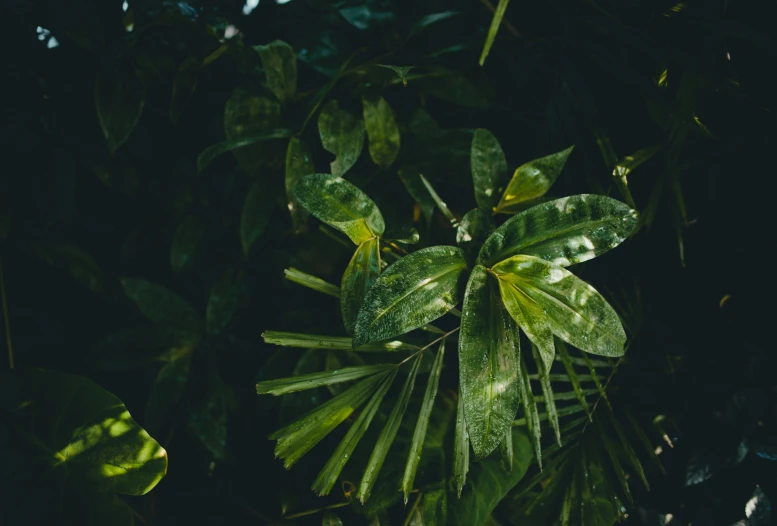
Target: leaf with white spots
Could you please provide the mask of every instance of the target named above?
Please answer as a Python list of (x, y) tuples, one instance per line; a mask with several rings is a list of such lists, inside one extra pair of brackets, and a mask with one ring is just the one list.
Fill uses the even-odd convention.
[(378, 277), (380, 269), (379, 239), (374, 237), (363, 242), (356, 250), (342, 277), (340, 292), (340, 301), (342, 318), (347, 332), (352, 335), (362, 303), (366, 294)]
[(497, 139), (490, 131), (483, 129), (477, 129), (474, 133), (472, 142), (470, 160), (476, 201), (479, 207), (490, 212), (496, 203), (498, 198), (499, 192), (507, 179), (508, 167), (504, 153)]
[(364, 97), (363, 102), (363, 114), (366, 131), (369, 142), (368, 147), (370, 155), (374, 163), (380, 167), (387, 168), (395, 161), (400, 151), (400, 131), (398, 127), (391, 108), (382, 96), (374, 99)]

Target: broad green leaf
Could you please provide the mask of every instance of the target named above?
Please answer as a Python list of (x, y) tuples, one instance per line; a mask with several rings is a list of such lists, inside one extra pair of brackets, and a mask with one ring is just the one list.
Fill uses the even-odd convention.
[(257, 180), (251, 186), (246, 196), (241, 214), (240, 231), (241, 244), (245, 255), (248, 255), (254, 242), (262, 235), (268, 224), (272, 210), (273, 200), (268, 187), (268, 183), (263, 180)]
[(285, 184), (287, 204), (291, 217), (294, 230), (298, 232), (306, 225), (306, 221), (309, 213), (303, 208), (302, 208), (293, 194), (293, 189), (296, 185), (304, 176), (315, 173), (315, 167), (307, 144), (296, 137), (292, 137), (289, 142), (286, 155), (285, 174)]
[(364, 124), (369, 142), (368, 147), (371, 158), (376, 165), (382, 168), (387, 168), (395, 161), (400, 151), (400, 133), (391, 108), (383, 97), (373, 98), (362, 97)]
[(338, 101), (332, 100), (323, 107), (318, 118), (318, 124), (319, 132), (324, 149), (336, 156), (335, 160), (331, 162), (331, 174), (341, 178), (356, 162), (362, 152), (364, 140), (365, 126), (362, 120), (340, 107)]
[[(490, 131), (483, 129), (477, 129), (474, 133), (472, 143), (470, 161), (476, 201), (479, 207), (490, 213), (497, 201), (501, 188), (506, 182), (508, 170), (507, 162), (503, 151), (497, 139)], [(501, 0), (499, 5), (506, 4), (506, 0)]]
[(268, 160), (267, 149), (261, 143), (272, 138), (290, 137), (292, 133), (285, 129), (282, 134), (278, 129), (281, 122), (281, 109), (278, 101), (261, 95), (255, 88), (249, 89), (238, 87), (233, 92), (225, 105), (224, 114), (224, 129), (227, 140), (206, 150), (207, 156), (204, 151), (198, 160), (198, 167), (200, 171), (217, 155), (226, 151), (232, 151), (243, 169), (254, 175), (258, 174), (259, 167)]
[(483, 66), (486, 59), (489, 54), (497, 34), (508, 5), (510, 0), (499, 0), (499, 2), (494, 13), (488, 32), (484, 46), (478, 63)]
[(520, 203), (541, 197), (546, 193), (557, 179), (574, 147), (573, 146), (559, 152), (526, 163), (517, 168), (495, 209), (497, 213), (509, 213), (511, 208)]
[[(353, 342), (352, 338), (336, 336), (320, 335), (315, 335), (274, 331), (267, 331), (262, 334), (265, 343), (289, 347), (321, 349), (353, 350)], [(368, 344), (362, 345), (356, 350), (370, 352), (401, 351), (405, 351), (418, 350), (417, 346), (398, 341), (385, 341), (383, 342), (373, 342)]]
[(552, 332), (561, 339), (586, 352), (605, 356), (616, 357), (623, 355), (626, 336), (617, 313), (594, 288), (581, 280), (565, 269), (540, 258), (524, 255), (517, 255), (503, 261), (492, 267), (493, 272), (499, 276), (500, 280), (513, 285), (542, 307), (547, 316)]
[(276, 439), (275, 456), (284, 460), (284, 466), (288, 469), (334, 429), (347, 418), (372, 395), (384, 379), (382, 375), (375, 374), (360, 381), (359, 383), (317, 407), (296, 421), (270, 435), (270, 439)]
[[(201, 152), (197, 159), (198, 173), (202, 172), (218, 156), (229, 151), (233, 151), (238, 159), (250, 159), (249, 152), (251, 146), (257, 146), (267, 141), (287, 138), (293, 133), (289, 130), (280, 128), (271, 130), (261, 135), (255, 135), (239, 137), (225, 140), (215, 144), (207, 148)], [(246, 170), (252, 173), (257, 171), (253, 161), (247, 160), (244, 163), (254, 168)]]
[(457, 403), (456, 421), (454, 443), (454, 452), (453, 473), (454, 481), (457, 493), (457, 498), (461, 498), (462, 492), (466, 482), (467, 474), (469, 470), (469, 453), (470, 449), (465, 417), (463, 399), (460, 392)]
[(198, 220), (196, 216), (190, 214), (185, 217), (183, 221), (179, 224), (172, 242), (170, 253), (170, 262), (174, 271), (180, 271), (190, 264), (203, 236), (205, 232), (205, 226)]
[(34, 368), (15, 370), (14, 375), (21, 384), (21, 400), (26, 401), (7, 415), (12, 429), (20, 432), (19, 440), (26, 441), (39, 452), (51, 469), (60, 471), (68, 484), (90, 494), (96, 503), (112, 494), (143, 495), (153, 489), (167, 471), (167, 452), (134, 421), (122, 401), (87, 378), (63, 373)]
[(468, 262), (474, 262), (477, 256), (478, 251), (492, 231), (493, 227), (491, 216), (487, 211), (481, 208), (476, 208), (466, 213), (457, 227), (456, 238), (457, 245), (464, 251), (466, 258)]
[(544, 403), (546, 410), (546, 414), (549, 422), (556, 435), (557, 445), (562, 446), (558, 415), (554, 397), (554, 393), (552, 388), (550, 370), (541, 359), (541, 355), (536, 345), (532, 344), (532, 351), (534, 359), (539, 371), (538, 376), (543, 394)]
[(421, 173), (416, 166), (404, 166), (397, 171), (398, 175), (409, 194), (418, 204), (422, 212), (428, 223), (431, 219), (433, 215), (435, 207), (435, 203), (421, 179)]
[(121, 278), (121, 282), (128, 298), (132, 300), (141, 312), (151, 321), (157, 324), (166, 325), (188, 330), (194, 335), (200, 334), (202, 330), (202, 320), (190, 305), (174, 293), (163, 287), (139, 278)]
[(533, 394), (529, 377), (525, 362), (520, 356), (519, 386), (524, 413), (526, 419), (527, 427), (532, 438), (532, 444), (540, 471), (542, 471), (541, 424), (535, 398)]
[(366, 467), (357, 492), (356, 497), (363, 503), (368, 499), (399, 428), (415, 385), (415, 381), (421, 360), (422, 353), (415, 359), (401, 390), (399, 397), (390, 413), (385, 425), (376, 441), (375, 446)]
[(636, 225), (636, 212), (623, 203), (608, 197), (590, 194), (573, 196), (546, 202), (531, 208), (509, 219), (490, 236), (480, 251), (479, 260), (483, 265), (492, 265), (518, 253), (542, 258), (562, 266), (568, 266), (589, 260), (615, 247), (628, 237)]
[(503, 279), (498, 280), (501, 297), (505, 307), (508, 312), (534, 345), (538, 348), (542, 361), (543, 369), (549, 371), (552, 366), (555, 354), (553, 335), (549, 321), (543, 307), (529, 296), (519, 287)]
[(355, 448), (368, 428), (396, 375), (396, 368), (391, 374), (385, 375), (385, 379), (376, 390), (372, 397), (351, 427), (313, 483), (312, 488), (319, 496), (326, 495), (331, 491), (344, 467), (352, 455)]
[(469, 437), (476, 456), (482, 459), (497, 447), (510, 427), (520, 404), (518, 385), (520, 345), (518, 327), (502, 305), (494, 278), (490, 277), (484, 267), (478, 265), (473, 270), (468, 282), (464, 301), (459, 339), (459, 379)]
[(323, 222), (347, 235), (357, 246), (370, 238), (382, 235), (386, 227), (383, 218), (378, 208), (372, 200), (357, 187), (342, 178), (326, 174), (314, 174), (303, 177), (294, 188), (293, 194), (302, 206), (309, 212)]
[(332, 296), (336, 298), (340, 298), (340, 289), (335, 285), (329, 283), (315, 276), (303, 272), (294, 268), (284, 269), (285, 278), (293, 282), (319, 292)]
[(511, 472), (514, 460), (512, 442), (512, 425), (506, 433), (499, 446), (500, 454), (505, 471)]
[(291, 46), (285, 42), (276, 40), (266, 45), (253, 46), (260, 56), (268, 88), (282, 102), (286, 102), (295, 94), (297, 83), (297, 57)]
[(324, 512), (322, 519), (322, 526), (343, 526), (343, 523), (341, 519), (331, 511)]
[(168, 363), (194, 350), (199, 345), (199, 335), (186, 330), (168, 326), (151, 325), (144, 327), (124, 330), (111, 335), (94, 345), (91, 362), (98, 368), (106, 370), (119, 370), (150, 365), (156, 363)]
[(221, 276), (213, 285), (211, 289), (206, 310), (206, 324), (208, 334), (217, 334), (221, 333), (231, 320), (238, 306), (243, 288), (242, 279), (242, 271), (231, 268), (225, 271)]
[(459, 248), (446, 246), (436, 246), (419, 250), (404, 257), (386, 269), (368, 292), (358, 317), (354, 333), (354, 347), (399, 336), (430, 323), (455, 307), (460, 299), (460, 286), (467, 267)]
[(512, 439), (514, 463), (512, 471), (508, 473), (503, 469), (501, 460), (498, 455), (492, 455), (473, 465), (469, 477), (468, 484), (459, 500), (451, 499), (448, 502), (448, 518), (452, 526), (465, 526), (482, 525), (496, 507), (508, 493), (524, 476), (529, 466), (532, 457), (530, 441), (524, 431), (517, 429), (512, 429)]
[(347, 367), (336, 370), (325, 371), (260, 382), (256, 384), (257, 394), (270, 394), (278, 396), (290, 393), (338, 383), (347, 382), (385, 371), (394, 365), (364, 365), (366, 366)]
[(425, 178), (423, 174), (419, 174), (420, 180), (427, 190), (435, 204), (451, 225), (455, 228), (458, 226), (458, 222), (456, 218), (450, 210), (447, 205), (440, 197), (434, 189), (429, 181)]
[(124, 63), (114, 67), (99, 70), (96, 78), (94, 95), (97, 113), (103, 134), (108, 144), (111, 155), (127, 140), (139, 121), (143, 111), (146, 99), (146, 88), (138, 77), (131, 63)]
[(378, 238), (374, 237), (363, 242), (356, 250), (342, 277), (340, 292), (340, 300), (341, 312), (346, 330), (349, 334), (353, 332), (360, 309), (366, 294), (378, 277), (380, 270), (380, 244)]
[(422, 513), (423, 517), (423, 526), (445, 526), (447, 523), (447, 510), (448, 506), (447, 497), (447, 492), (443, 489), (438, 489), (424, 493), (422, 505), (423, 509)]
[(406, 505), (410, 493), (413, 489), (413, 485), (423, 449), (424, 440), (426, 436), (430, 417), (433, 408), (443, 364), (445, 340), (443, 338), (432, 366), (415, 429), (413, 433), (410, 449), (402, 481), (402, 490), (404, 494), (404, 501)]
[(145, 420), (147, 427), (153, 431), (160, 431), (172, 415), (175, 408), (182, 396), (189, 377), (191, 354), (189, 353), (163, 366), (158, 373), (147, 402)]

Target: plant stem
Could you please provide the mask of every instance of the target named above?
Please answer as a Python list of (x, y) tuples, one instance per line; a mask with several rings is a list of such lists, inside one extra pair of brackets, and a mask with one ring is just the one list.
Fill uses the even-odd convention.
[(6, 338), (6, 343), (8, 354), (9, 365), (10, 369), (14, 369), (15, 365), (12, 344), (7, 301), (6, 288), (2, 263), (2, 258), (0, 258), (0, 294), (2, 298), (2, 305)]
[(324, 511), (343, 507), (348, 506), (351, 502), (342, 502), (340, 503), (334, 504), (327, 506), (297, 513), (285, 516), (284, 519), (291, 519), (314, 514), (320, 512)]
[(428, 348), (446, 338), (460, 329), (460, 327), (456, 327), (456, 328), (442, 335), (426, 345), (400, 362), (396, 364), (397, 368), (413, 358), (419, 355)]

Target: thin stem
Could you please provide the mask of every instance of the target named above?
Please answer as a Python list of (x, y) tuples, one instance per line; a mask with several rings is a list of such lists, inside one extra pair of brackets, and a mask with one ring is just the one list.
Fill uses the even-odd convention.
[(427, 349), (456, 332), (461, 328), (457, 327), (442, 335), (426, 345), (400, 362), (396, 364), (397, 368), (420, 354)]
[(403, 526), (407, 526), (409, 525), (414, 513), (418, 507), (420, 502), (424, 495), (419, 493), (418, 497), (416, 498), (407, 515), (403, 524)]
[(0, 258), (0, 294), (2, 298), (2, 305), (6, 338), (6, 343), (8, 354), (9, 365), (10, 369), (14, 369), (15, 365), (12, 344), (7, 301), (6, 288), (2, 263), (2, 258)]
[(408, 253), (408, 252), (394, 243), (394, 242), (388, 240), (382, 239), (383, 243), (395, 250), (399, 252), (399, 254), (404, 256), (409, 254)]
[(351, 503), (347, 501), (323, 507), (305, 511), (285, 516), (284, 515), (284, 519), (291, 519), (314, 514), (320, 512), (328, 510), (335, 509), (347, 506)]
[[(623, 359), (624, 358), (620, 358), (612, 369), (608, 377), (606, 382), (597, 398), (591, 411), (591, 415), (595, 414), (598, 405), (609, 385)], [(590, 421), (586, 421), (586, 422), (580, 434), (585, 433), (586, 430)]]

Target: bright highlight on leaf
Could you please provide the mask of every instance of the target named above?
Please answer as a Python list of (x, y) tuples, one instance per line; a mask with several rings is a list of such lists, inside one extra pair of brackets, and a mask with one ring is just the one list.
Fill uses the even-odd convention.
[(560, 152), (536, 159), (524, 164), (517, 168), (495, 209), (496, 213), (510, 213), (513, 208), (521, 203), (541, 197), (546, 193), (557, 179), (574, 147), (572, 146)]

